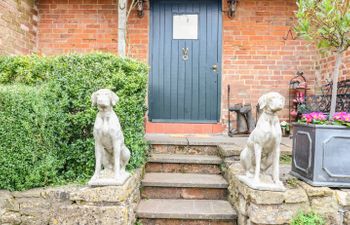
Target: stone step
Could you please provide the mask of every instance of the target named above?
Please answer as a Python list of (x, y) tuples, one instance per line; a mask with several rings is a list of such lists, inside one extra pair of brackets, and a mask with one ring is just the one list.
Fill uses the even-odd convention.
[(218, 156), (212, 155), (196, 155), (176, 154), (152, 154), (148, 161), (148, 162), (165, 163), (173, 163), (194, 164), (203, 164), (218, 165), (222, 163), (222, 159)]
[(155, 187), (188, 187), (209, 188), (227, 188), (228, 184), (226, 180), (220, 175), (208, 174), (203, 174), (181, 173), (146, 173), (142, 181), (142, 185), (146, 187), (148, 186)]
[(138, 220), (143, 224), (141, 225), (236, 225), (238, 224), (236, 220), (201, 220), (195, 219), (197, 220), (179, 219), (151, 219), (143, 218)]
[(191, 145), (171, 144), (151, 144), (151, 153), (154, 154), (175, 154), (196, 155), (218, 155), (218, 150), (216, 145)]
[(218, 200), (187, 200), (165, 199), (150, 199), (146, 200), (141, 200), (136, 210), (137, 218), (162, 219), (175, 219), (198, 220), (235, 220), (237, 217), (236, 213), (228, 201)]
[(220, 157), (212, 155), (195, 155), (173, 154), (152, 154), (147, 163), (146, 168), (146, 172), (161, 172), (170, 173), (168, 172), (177, 173), (195, 173), (216, 174), (221, 174), (220, 165), (222, 163), (222, 159)]
[(171, 188), (173, 187), (143, 187), (141, 191), (141, 197), (144, 199), (197, 199), (226, 200), (227, 198), (227, 189), (219, 188), (191, 188), (177, 187)]
[(221, 170), (219, 165), (198, 164), (193, 164), (173, 163), (164, 163), (148, 162), (146, 165), (146, 172), (153, 172), (174, 173), (189, 173), (210, 174), (220, 174)]
[[(230, 157), (235, 157), (239, 158), (241, 151), (244, 149), (245, 145), (238, 145), (232, 144), (230, 145), (219, 145), (218, 148), (219, 156), (220, 154), (223, 158)], [(291, 146), (281, 143), (280, 147), (281, 149), (281, 155), (285, 155), (290, 156), (292, 155), (292, 150)]]

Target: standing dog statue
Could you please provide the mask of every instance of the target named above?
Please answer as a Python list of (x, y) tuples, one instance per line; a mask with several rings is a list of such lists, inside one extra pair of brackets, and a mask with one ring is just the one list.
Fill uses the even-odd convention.
[[(260, 97), (259, 102), (259, 107), (263, 112), (260, 117), (255, 128), (249, 137), (245, 149), (242, 151), (240, 156), (241, 164), (245, 172), (245, 176), (239, 176), (240, 180), (252, 188), (260, 190), (283, 191), (285, 190), (283, 184), (280, 180), (279, 175), (280, 142), (282, 137), (280, 123), (277, 114), (284, 106), (285, 98), (277, 92), (270, 92)], [(270, 168), (271, 173), (268, 172)]]
[(102, 89), (93, 93), (91, 97), (92, 105), (98, 107), (98, 111), (94, 126), (93, 133), (95, 141), (95, 156), (96, 158), (95, 171), (93, 176), (87, 185), (94, 186), (117, 185), (122, 185), (129, 176), (129, 174), (125, 169), (126, 166), (130, 158), (130, 152), (124, 143), (124, 138), (118, 118), (112, 107), (115, 106), (119, 100), (117, 95), (108, 89)]

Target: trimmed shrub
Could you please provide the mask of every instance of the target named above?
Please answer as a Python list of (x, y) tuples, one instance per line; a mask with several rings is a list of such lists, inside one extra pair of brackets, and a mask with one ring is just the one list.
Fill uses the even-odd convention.
[[(92, 134), (93, 124), (98, 110), (91, 106), (90, 96), (95, 91), (101, 88), (108, 88), (117, 93), (120, 99), (115, 110), (120, 119), (125, 138), (125, 142), (132, 154), (128, 169), (131, 170), (143, 164), (146, 156), (147, 145), (144, 139), (144, 114), (146, 110), (145, 103), (148, 69), (146, 65), (130, 59), (122, 59), (111, 54), (96, 53), (84, 55), (73, 55), (53, 57), (39, 57), (35, 56), (15, 57), (0, 57), (0, 80), (3, 85), (16, 84), (24, 84), (31, 87), (12, 86), (28, 95), (14, 92), (8, 87), (4, 87), (0, 99), (4, 96), (14, 96), (7, 101), (0, 100), (0, 124), (6, 124), (3, 132), (0, 132), (0, 139), (3, 143), (0, 148), (0, 154), (4, 156), (4, 161), (13, 162), (12, 172), (18, 171), (18, 176), (7, 176), (10, 171), (6, 171), (0, 163), (0, 188), (11, 189), (24, 189), (39, 186), (68, 182), (85, 181), (92, 176), (94, 165), (94, 142)], [(34, 180), (26, 183), (23, 176), (28, 173), (18, 169), (15, 164), (20, 162), (21, 155), (31, 150), (33, 155), (44, 155), (54, 163), (52, 171), (45, 182)], [(36, 108), (48, 106), (45, 110), (44, 116), (40, 116), (40, 110), (32, 110), (28, 107), (28, 117), (22, 117), (23, 121), (27, 121), (28, 130), (23, 130), (23, 135), (30, 140), (34, 135), (44, 136), (47, 140), (39, 147), (34, 137), (33, 144), (27, 145), (27, 151), (22, 151), (23, 146), (26, 145), (21, 137), (16, 138), (16, 132), (5, 132), (12, 130), (12, 124), (2, 122), (8, 119), (2, 114), (8, 114), (8, 107), (19, 113), (14, 115), (13, 121), (22, 115), (21, 111), (24, 104), (17, 103), (17, 101), (24, 101)], [(48, 169), (44, 166), (40, 167), (36, 160), (28, 161), (27, 170), (38, 170), (37, 175)], [(19, 161), (14, 161), (11, 152), (17, 152)], [(30, 123), (38, 115), (40, 122)], [(17, 123), (15, 127), (19, 130), (21, 125)]]

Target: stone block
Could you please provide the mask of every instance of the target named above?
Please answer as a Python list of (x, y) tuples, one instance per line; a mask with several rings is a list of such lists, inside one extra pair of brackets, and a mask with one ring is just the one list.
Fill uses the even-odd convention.
[(128, 224), (128, 208), (121, 206), (97, 206), (75, 205), (68, 206), (63, 206), (57, 209), (57, 210), (51, 219), (49, 224), (52, 225), (64, 224), (67, 225), (74, 225), (78, 224), (82, 225), (95, 224), (103, 224), (124, 225)]
[(241, 151), (243, 150), (243, 147), (235, 144), (230, 144), (232, 145), (220, 145), (219, 144), (218, 149), (220, 156), (225, 157), (223, 158), (235, 156), (239, 156)]
[(238, 185), (238, 191), (243, 195), (245, 199), (249, 199), (252, 202), (256, 204), (279, 204), (283, 203), (284, 199), (284, 194), (283, 192), (263, 191), (255, 190), (240, 182), (241, 183), (237, 183)]
[(336, 197), (340, 205), (344, 207), (350, 206), (350, 190), (344, 189), (342, 190), (337, 190), (335, 191), (336, 195)]
[(287, 203), (299, 203), (308, 202), (308, 197), (306, 193), (303, 188), (298, 187), (298, 188), (291, 189), (287, 189), (285, 193), (284, 194), (284, 202)]
[(0, 219), (0, 223), (3, 224), (21, 224), (21, 222), (22, 222), (20, 213), (16, 212), (14, 212), (8, 211), (10, 212), (5, 212), (5, 213), (1, 215)]
[(299, 181), (298, 184), (300, 186), (304, 189), (309, 197), (320, 197), (333, 195), (333, 190), (327, 187), (314, 187), (302, 181)]
[(253, 204), (250, 204), (247, 211), (248, 211), (249, 217), (251, 222), (255, 224), (267, 224), (272, 225), (289, 224), (291, 219), (300, 211), (308, 211), (310, 208), (308, 203), (292, 204), (269, 205), (260, 205), (252, 203)]
[(93, 203), (102, 202), (106, 202), (121, 203), (126, 201), (138, 186), (142, 171), (143, 170), (139, 169), (121, 186), (115, 186), (93, 187), (83, 187), (71, 193), (70, 192), (69, 200), (78, 202), (82, 203), (87, 202)]
[(0, 216), (8, 210), (14, 211), (18, 211), (19, 210), (19, 206), (16, 203), (11, 193), (12, 192), (1, 190), (0, 193)]
[(313, 210), (321, 215), (327, 220), (327, 224), (338, 225), (340, 224), (340, 216), (338, 211), (339, 209), (338, 203), (336, 198), (335, 195), (331, 195), (333, 196), (320, 197), (316, 197), (311, 199), (311, 206), (312, 210)]

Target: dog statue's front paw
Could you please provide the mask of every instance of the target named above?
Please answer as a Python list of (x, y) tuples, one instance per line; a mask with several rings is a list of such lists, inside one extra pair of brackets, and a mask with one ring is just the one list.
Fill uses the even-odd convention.
[(281, 180), (278, 180), (274, 181), (275, 184), (279, 186), (283, 186), (283, 182), (279, 181)]
[(254, 177), (254, 182), (259, 183), (260, 183), (260, 178), (258, 177)]
[(100, 176), (99, 175), (98, 173), (94, 173), (94, 174), (90, 180), (98, 180)]

